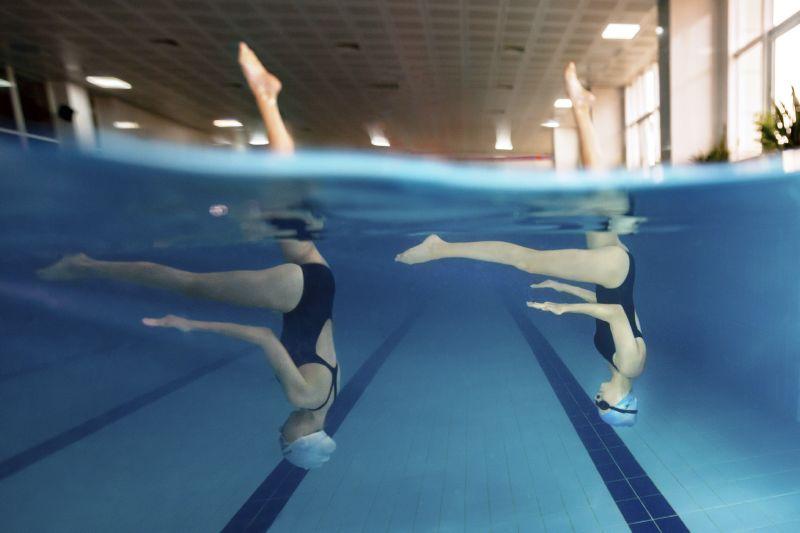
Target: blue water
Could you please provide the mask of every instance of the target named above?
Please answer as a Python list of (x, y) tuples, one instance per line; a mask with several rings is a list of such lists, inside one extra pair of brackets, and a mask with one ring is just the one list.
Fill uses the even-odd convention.
[[(778, 159), (743, 166), (670, 169), (646, 174), (558, 175), (515, 168), (336, 153), (304, 154), (288, 159), (130, 145), (112, 147), (99, 158), (65, 153), (0, 153), (0, 282), (2, 345), (0, 376), (0, 522), (3, 531), (278, 531), (282, 532), (469, 531), (800, 531), (800, 379), (797, 259), (800, 255), (798, 174), (784, 171)], [(336, 273), (335, 341), (342, 370), (342, 394), (329, 417), (339, 449), (328, 464), (307, 474), (282, 463), (276, 432), (290, 408), (258, 349), (230, 339), (143, 328), (138, 320), (167, 313), (280, 328), (280, 315), (204, 301), (110, 281), (42, 283), (33, 271), (77, 250), (107, 260), (148, 260), (194, 271), (266, 268), (282, 261), (274, 242), (245, 224), (251, 211), (299, 206), (326, 220), (318, 245)], [(635, 385), (642, 410), (636, 427), (616, 429), (592, 423), (589, 399), (609, 374), (592, 344), (593, 322), (585, 317), (544, 315), (523, 307), (535, 277), (498, 265), (455, 260), (411, 267), (393, 262), (394, 255), (434, 231), (454, 241), (501, 239), (542, 249), (584, 246), (582, 231), (601, 228), (609, 213), (626, 213), (638, 221), (637, 233), (623, 237), (637, 261), (637, 307), (648, 346), (647, 369)], [(226, 205), (227, 215), (211, 216), (210, 206)]]

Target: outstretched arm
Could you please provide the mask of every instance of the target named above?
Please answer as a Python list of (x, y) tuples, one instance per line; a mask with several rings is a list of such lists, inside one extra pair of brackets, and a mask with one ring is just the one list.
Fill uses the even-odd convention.
[(265, 68), (254, 53), (245, 43), (241, 42), (239, 49), (239, 62), (244, 75), (255, 98), (266, 129), (266, 133), (273, 150), (282, 153), (294, 153), (294, 142), (283, 121), (277, 103), (277, 99), (282, 87), (280, 80)]
[(168, 315), (162, 318), (145, 318), (141, 321), (146, 325), (152, 327), (172, 327), (185, 332), (192, 331), (206, 331), (224, 335), (249, 342), (257, 345), (263, 350), (267, 360), (277, 375), (288, 400), (297, 407), (305, 408), (317, 405), (324, 400), (319, 393), (320, 387), (313, 387), (302, 375), (281, 342), (269, 328), (248, 326), (231, 323), (198, 321), (172, 315)]
[(548, 302), (538, 302), (528, 301), (528, 307), (550, 312), (557, 315), (568, 313), (584, 314), (608, 323), (610, 327), (615, 347), (614, 363), (621, 374), (629, 378), (634, 378), (641, 374), (645, 360), (645, 352), (643, 346), (638, 342), (631, 328), (622, 306), (615, 304), (581, 303), (573, 304), (563, 304)]
[(562, 293), (570, 294), (590, 303), (596, 303), (596, 295), (593, 291), (553, 280), (545, 280), (544, 282), (531, 284), (530, 287), (536, 289), (552, 289)]

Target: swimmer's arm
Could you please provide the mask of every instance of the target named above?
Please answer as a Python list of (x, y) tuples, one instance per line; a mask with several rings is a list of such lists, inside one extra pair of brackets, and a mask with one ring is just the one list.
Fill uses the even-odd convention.
[(549, 288), (557, 291), (575, 296), (589, 303), (596, 303), (596, 295), (593, 291), (565, 283), (552, 280), (545, 280), (544, 282), (532, 284), (530, 288), (538, 289), (545, 288)]
[(608, 323), (611, 331), (615, 349), (614, 363), (621, 374), (633, 379), (642, 373), (644, 362), (644, 352), (638, 343), (622, 306), (617, 304), (580, 303), (574, 304), (563, 304), (548, 302), (532, 302), (527, 302), (528, 307), (550, 312), (559, 315), (566, 313), (584, 314)]
[(292, 360), (288, 352), (272, 330), (268, 328), (248, 326), (231, 323), (199, 321), (169, 315), (159, 319), (147, 318), (143, 319), (144, 324), (153, 327), (172, 327), (185, 331), (206, 331), (231, 337), (258, 345), (263, 351), (268, 362), (275, 372), (283, 388), (289, 402), (298, 407), (312, 407), (319, 404), (318, 395), (302, 375)]

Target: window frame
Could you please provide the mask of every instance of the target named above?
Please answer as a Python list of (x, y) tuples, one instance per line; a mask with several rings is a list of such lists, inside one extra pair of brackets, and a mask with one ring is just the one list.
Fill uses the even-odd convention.
[[(728, 30), (729, 34), (728, 43), (729, 52), (728, 57), (728, 89), (729, 95), (733, 92), (733, 98), (729, 98), (728, 121), (729, 126), (733, 123), (739, 126), (738, 119), (733, 118), (739, 109), (738, 80), (738, 62), (742, 55), (761, 44), (761, 89), (762, 93), (760, 105), (762, 113), (770, 109), (775, 99), (775, 43), (778, 38), (796, 27), (800, 25), (800, 9), (777, 25), (773, 25), (773, 0), (758, 0), (761, 4), (761, 25), (760, 34), (735, 49), (736, 34), (734, 30), (733, 21), (737, 20), (735, 10), (737, 5), (729, 0), (728, 5)], [(732, 144), (734, 135), (738, 141), (739, 130), (728, 134), (728, 142), (733, 160), (742, 160), (750, 157), (740, 155), (738, 145)]]

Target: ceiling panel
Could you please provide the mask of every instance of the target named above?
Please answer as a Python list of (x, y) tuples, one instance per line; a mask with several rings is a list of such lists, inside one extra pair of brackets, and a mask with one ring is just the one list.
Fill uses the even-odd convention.
[[(575, 60), (584, 79), (593, 86), (622, 86), (657, 56), (655, 0), (77, 0), (0, 0), (0, 60), (32, 76), (80, 81), (87, 74), (114, 75), (133, 83), (133, 90), (118, 94), (121, 98), (198, 129), (211, 130), (212, 119), (231, 115), (256, 128), (259, 117), (236, 64), (236, 42), (246, 40), (285, 84), (280, 104), (300, 144), (367, 146), (366, 125), (381, 124), (395, 147), (412, 151), (459, 154), (492, 152), (496, 123), (509, 123), (516, 153), (546, 153), (551, 150), (550, 131), (538, 125), (555, 114), (551, 104), (561, 93), (561, 71), (566, 61)], [(609, 21), (640, 23), (643, 29), (633, 41), (603, 41), (599, 35)]]

